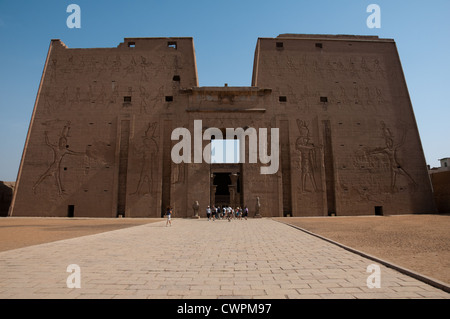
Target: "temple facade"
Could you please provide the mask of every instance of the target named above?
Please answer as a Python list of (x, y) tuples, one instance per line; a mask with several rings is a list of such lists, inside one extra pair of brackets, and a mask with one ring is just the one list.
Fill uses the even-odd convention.
[[(28, 132), (9, 216), (111, 217), (162, 217), (167, 206), (174, 208), (174, 217), (189, 217), (193, 215), (193, 204), (198, 201), (200, 215), (210, 205), (248, 206), (251, 217), (256, 210), (263, 216), (387, 215), (435, 212), (431, 186), (419, 134), (395, 41), (371, 36), (282, 34), (275, 38), (259, 38), (256, 44), (251, 87), (199, 87), (193, 38), (127, 38), (115, 48), (68, 48), (60, 39), (51, 41)], [(212, 140), (238, 140), (239, 161), (208, 161)]]

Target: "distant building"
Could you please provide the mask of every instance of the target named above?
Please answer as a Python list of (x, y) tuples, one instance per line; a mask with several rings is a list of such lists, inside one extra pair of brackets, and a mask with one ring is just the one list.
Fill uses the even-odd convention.
[(450, 157), (440, 159), (441, 167), (429, 169), (430, 179), (432, 183), (433, 188), (434, 198), (438, 212), (444, 214), (450, 214)]
[(0, 217), (3, 217), (8, 215), (8, 213), (12, 200), (14, 190), (15, 182), (8, 182), (0, 181)]
[[(60, 39), (51, 41), (26, 140), (11, 210), (11, 216), (160, 217), (168, 205), (172, 206), (177, 217), (193, 216), (192, 204), (198, 200), (201, 213), (210, 205), (248, 206), (251, 215), (257, 211), (263, 216), (387, 215), (435, 212), (432, 190), (413, 110), (395, 41), (372, 36), (283, 34), (275, 38), (259, 38), (256, 43), (251, 87), (199, 87), (193, 38), (127, 38), (114, 48), (68, 48)], [(207, 163), (185, 147), (189, 161), (174, 161), (172, 151), (179, 142), (177, 132), (189, 132), (189, 142), (204, 149), (229, 128), (246, 132), (238, 138), (246, 159), (241, 163)], [(262, 174), (269, 165), (266, 159), (275, 148), (258, 145), (258, 160), (251, 161), (248, 147), (253, 131), (265, 133), (263, 141), (279, 139), (279, 162), (274, 173)], [(211, 128), (217, 129), (214, 135), (203, 135)], [(200, 139), (194, 136), (196, 130), (200, 130)]]
[(430, 168), (428, 165), (429, 173), (429, 174), (433, 174), (439, 172), (450, 171), (450, 157), (439, 159), (441, 167), (436, 167)]

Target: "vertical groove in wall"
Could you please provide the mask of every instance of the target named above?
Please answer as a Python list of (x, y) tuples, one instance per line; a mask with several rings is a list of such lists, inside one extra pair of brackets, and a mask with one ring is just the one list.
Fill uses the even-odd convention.
[(121, 120), (120, 137), (119, 165), (118, 190), (117, 214), (121, 214), (125, 217), (126, 203), (126, 191), (127, 181), (128, 159), (129, 146), (130, 126), (130, 120)]
[(161, 215), (162, 217), (167, 206), (171, 205), (171, 162), (172, 164), (171, 157), (171, 144), (172, 146), (171, 138), (171, 134), (172, 128), (171, 120), (164, 120), (163, 145), (163, 161), (162, 166), (163, 164), (162, 171), (162, 196), (161, 200), (162, 204), (161, 210)]
[(282, 188), (283, 196), (282, 194), (283, 202), (283, 214), (286, 215), (287, 213), (292, 215), (292, 209), (291, 186), (291, 173), (290, 156), (289, 133), (289, 120), (280, 120), (280, 144), (281, 158), (282, 180)]
[(333, 155), (332, 142), (330, 122), (329, 120), (322, 120), (324, 132), (323, 130), (324, 142), (324, 160), (325, 172), (326, 190), (327, 206), (328, 214), (332, 213), (336, 213), (335, 187), (334, 171), (333, 160)]

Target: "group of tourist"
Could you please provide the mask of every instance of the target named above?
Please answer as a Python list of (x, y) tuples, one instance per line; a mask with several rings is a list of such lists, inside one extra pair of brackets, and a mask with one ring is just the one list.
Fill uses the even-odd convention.
[[(243, 207), (236, 207), (235, 209), (230, 206), (225, 205), (221, 207), (220, 206), (216, 207), (213, 204), (212, 208), (209, 206), (207, 206), (206, 213), (208, 221), (213, 220), (214, 222), (217, 218), (219, 220), (226, 219), (230, 222), (232, 219), (236, 219), (240, 220), (248, 218), (248, 207), (241, 208)], [(166, 209), (165, 215), (167, 219), (166, 226), (172, 225), (172, 218), (173, 210), (171, 206), (168, 206)]]
[(241, 220), (242, 218), (247, 219), (248, 215), (248, 208), (236, 207), (235, 209), (230, 206), (225, 205), (221, 207), (220, 206), (216, 207), (213, 205), (212, 207), (208, 206), (207, 205), (206, 212), (206, 213), (208, 221), (212, 220), (214, 221), (217, 219), (226, 219), (230, 222), (233, 219), (237, 219)]

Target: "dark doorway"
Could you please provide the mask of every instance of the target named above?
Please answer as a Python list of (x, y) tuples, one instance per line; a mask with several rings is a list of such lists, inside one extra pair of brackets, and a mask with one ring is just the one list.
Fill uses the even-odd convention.
[(232, 184), (231, 183), (230, 173), (215, 173), (214, 182), (213, 180), (214, 185), (217, 185), (215, 195), (215, 203), (212, 204), (223, 206), (224, 205), (229, 205), (230, 199), (230, 194), (228, 185)]
[(375, 206), (375, 215), (379, 216), (383, 216), (383, 207), (381, 206)]
[(74, 217), (74, 205), (68, 205), (68, 217), (70, 218)]

